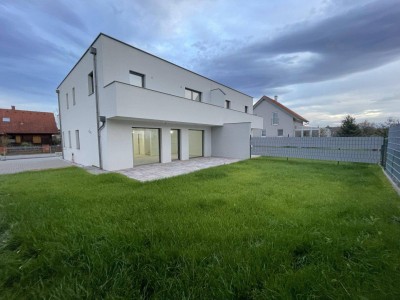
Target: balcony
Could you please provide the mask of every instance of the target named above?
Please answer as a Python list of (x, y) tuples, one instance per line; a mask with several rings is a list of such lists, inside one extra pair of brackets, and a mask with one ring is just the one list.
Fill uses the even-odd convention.
[(225, 123), (234, 123), (251, 122), (251, 128), (262, 128), (263, 119), (254, 115), (229, 109), (206, 103), (195, 101), (180, 97), (115, 81), (106, 86), (103, 90), (100, 99), (100, 113), (108, 118), (130, 119), (152, 121), (158, 121), (178, 123), (199, 124), (213, 126), (221, 126)]

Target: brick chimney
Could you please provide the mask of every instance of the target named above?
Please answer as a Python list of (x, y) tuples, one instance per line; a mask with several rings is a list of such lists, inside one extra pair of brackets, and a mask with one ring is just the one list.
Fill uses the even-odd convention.
[(11, 106), (11, 109), (14, 110), (15, 110), (15, 106)]
[(275, 102), (276, 101), (278, 101), (278, 96), (276, 94), (274, 97)]

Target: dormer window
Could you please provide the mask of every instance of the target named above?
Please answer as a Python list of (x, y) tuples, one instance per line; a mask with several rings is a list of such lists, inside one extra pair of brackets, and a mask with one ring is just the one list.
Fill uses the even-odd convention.
[(4, 123), (9, 123), (10, 122), (10, 118), (8, 117), (3, 117), (2, 120)]

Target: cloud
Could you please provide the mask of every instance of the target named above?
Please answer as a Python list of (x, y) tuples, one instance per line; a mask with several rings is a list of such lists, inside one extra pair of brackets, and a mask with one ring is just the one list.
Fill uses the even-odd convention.
[(248, 44), (243, 40), (236, 51), (213, 58), (201, 68), (203, 73), (229, 85), (237, 87), (251, 94), (258, 94), (267, 88), (274, 88), (297, 83), (316, 82), (328, 80), (353, 73), (372, 69), (400, 58), (400, 36), (397, 31), (400, 26), (400, 6), (397, 1), (387, 1), (377, 1), (357, 6), (333, 16), (316, 22), (303, 22), (292, 25), (281, 35), (271, 40), (266, 37), (260, 41)]

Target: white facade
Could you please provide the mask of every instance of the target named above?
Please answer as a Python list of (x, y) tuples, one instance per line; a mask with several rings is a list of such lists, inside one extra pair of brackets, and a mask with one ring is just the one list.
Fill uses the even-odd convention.
[[(139, 160), (136, 155), (139, 145), (134, 134), (135, 128), (144, 129), (157, 129), (157, 138), (153, 138), (154, 145), (158, 144), (158, 150), (153, 149), (162, 164), (172, 160), (171, 147), (177, 149), (176, 143), (171, 141), (172, 130), (179, 130), (179, 159), (184, 160), (189, 159), (189, 150), (196, 143), (189, 138), (191, 130), (200, 130), (202, 134), (202, 151), (201, 156), (222, 156), (240, 158), (249, 158), (249, 138), (251, 129), (262, 129), (262, 118), (253, 115), (252, 97), (225, 86), (105, 35), (100, 34), (58, 88), (59, 106), (64, 145), (63, 152), (65, 159), (84, 165), (92, 165), (108, 170), (115, 170), (129, 168), (139, 164)], [(185, 98), (185, 94), (196, 98), (198, 91), (202, 100), (198, 101)], [(90, 94), (92, 76), (94, 92)], [(228, 99), (231, 108), (224, 108)], [(105, 120), (104, 124), (97, 120)]]
[(277, 101), (265, 96), (263, 96), (253, 107), (254, 114), (263, 118), (263, 126), (262, 130), (253, 130), (253, 136), (278, 137), (294, 137), (297, 130), (303, 128), (303, 122), (309, 122)]

